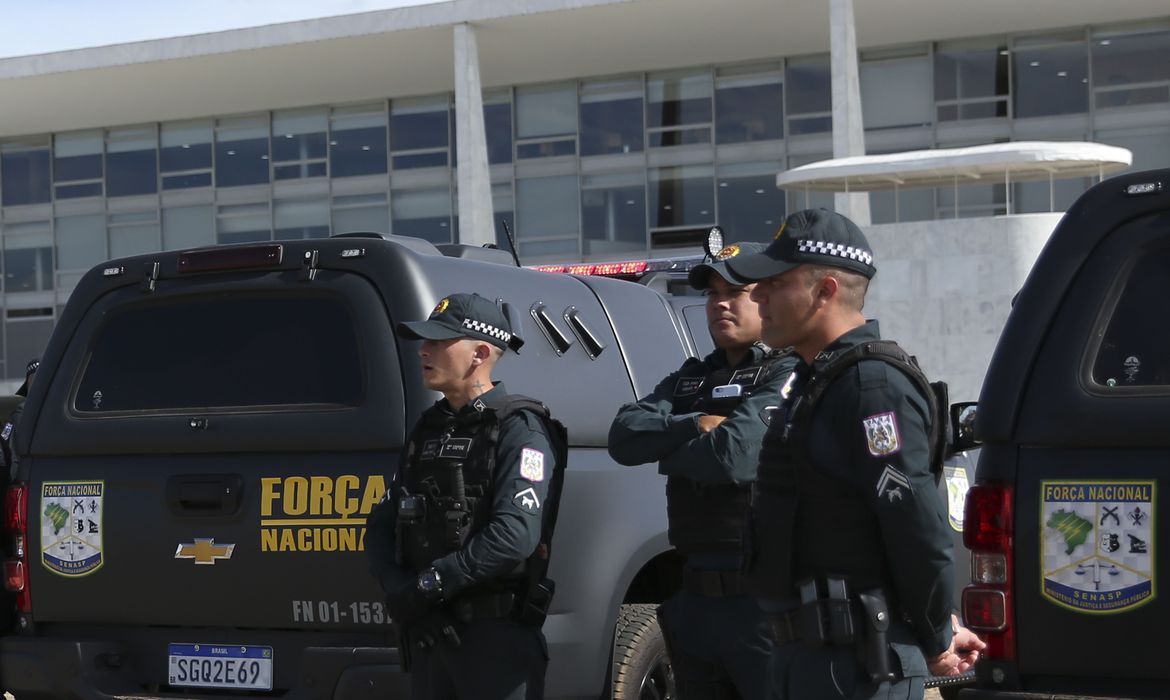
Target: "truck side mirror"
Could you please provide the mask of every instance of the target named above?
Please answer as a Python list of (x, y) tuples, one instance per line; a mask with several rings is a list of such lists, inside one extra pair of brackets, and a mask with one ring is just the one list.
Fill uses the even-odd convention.
[(952, 451), (957, 452), (963, 451), (977, 447), (981, 444), (981, 440), (976, 436), (976, 428), (977, 402), (963, 402), (950, 405), (950, 417), (952, 440)]

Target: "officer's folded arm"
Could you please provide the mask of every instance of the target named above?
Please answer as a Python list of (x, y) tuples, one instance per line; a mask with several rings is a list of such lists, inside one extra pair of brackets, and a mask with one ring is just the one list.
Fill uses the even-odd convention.
[(656, 402), (643, 401), (623, 405), (611, 425), (608, 438), (608, 448), (611, 458), (625, 466), (635, 466), (660, 460), (699, 434), (698, 417), (704, 414), (696, 413), (672, 415), (669, 403), (664, 406)]

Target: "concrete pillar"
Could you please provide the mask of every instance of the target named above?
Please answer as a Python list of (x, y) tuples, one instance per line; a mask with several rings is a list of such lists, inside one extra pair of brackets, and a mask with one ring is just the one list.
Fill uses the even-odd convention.
[(474, 28), (466, 23), (454, 25), (455, 115), (458, 150), (457, 161), (457, 172), (459, 231), (457, 242), (475, 246), (496, 242), (491, 195), (491, 189), (482, 100), (482, 92), (476, 36)]
[[(833, 146), (833, 158), (839, 158), (865, 155), (865, 146), (853, 4), (853, 0), (830, 0), (831, 92), (832, 96)], [(868, 226), (871, 221), (868, 193), (838, 193), (834, 195), (836, 211), (848, 217), (860, 226)]]

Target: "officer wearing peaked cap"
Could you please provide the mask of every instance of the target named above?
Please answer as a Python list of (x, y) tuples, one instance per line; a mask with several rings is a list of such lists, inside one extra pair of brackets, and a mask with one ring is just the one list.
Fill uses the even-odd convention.
[(548, 653), (541, 629), (554, 588), (546, 576), (567, 450), (566, 432), (539, 401), (507, 393), (503, 385), (490, 379), (493, 367), (507, 349), (517, 350), (523, 341), (515, 335), (506, 315), (494, 302), (473, 294), (453, 294), (441, 300), (426, 321), (399, 323), (397, 333), (400, 338), (422, 341), (419, 347), (423, 384), (444, 397), (424, 412), (412, 433), (383, 502), (371, 513), (365, 542), (372, 573), (381, 584), (400, 635), (400, 651), (411, 673), (413, 699), (541, 699)]
[(762, 244), (744, 243), (725, 247), (712, 262), (691, 269), (689, 283), (706, 294), (707, 324), (717, 349), (702, 360), (693, 358), (665, 378), (649, 395), (621, 407), (610, 429), (609, 452), (617, 462), (631, 466), (654, 462), (667, 478), (666, 489), (670, 543), (686, 558), (682, 589), (659, 608), (658, 617), (667, 645), (680, 700), (763, 699), (772, 644), (767, 622), (746, 586), (742, 573), (751, 485), (756, 476), (759, 447), (783, 384), (796, 360), (788, 354), (770, 352), (760, 341), (760, 317), (749, 297), (753, 284), (729, 271), (729, 261), (764, 250)]
[(770, 698), (923, 698), (925, 675), (955, 675), (972, 666), (983, 644), (951, 615), (953, 569), (945, 508), (936, 486), (941, 457), (939, 402), (913, 359), (890, 341), (881, 341), (877, 321), (866, 321), (861, 312), (869, 282), (876, 271), (873, 252), (861, 231), (847, 218), (822, 208), (792, 213), (765, 252), (729, 261), (732, 272), (758, 282), (751, 295), (759, 305), (765, 342), (793, 346), (799, 357), (790, 390), (764, 438), (752, 509), (755, 555), (750, 573), (775, 634)]

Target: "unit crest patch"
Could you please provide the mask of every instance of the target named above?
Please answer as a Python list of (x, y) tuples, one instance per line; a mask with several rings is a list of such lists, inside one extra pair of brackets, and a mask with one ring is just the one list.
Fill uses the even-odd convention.
[(736, 256), (741, 252), (740, 246), (736, 244), (726, 246), (715, 255), (715, 259), (718, 261), (723, 261)]
[(1156, 597), (1156, 583), (1153, 540), (1155, 531), (1155, 481), (1062, 481), (1041, 482), (1040, 538), (1042, 594), (1056, 604), (1074, 611), (1089, 614), (1109, 614), (1127, 611), (1145, 604)]
[(86, 575), (99, 569), (104, 562), (103, 541), (104, 481), (43, 482), (42, 486), (40, 515), (42, 562), (46, 568), (62, 576), (77, 577)]
[(431, 316), (433, 317), (438, 315), (444, 312), (448, 308), (449, 304), (449, 298), (444, 298), (440, 300), (432, 312)]
[(893, 454), (899, 451), (901, 447), (896, 417), (893, 412), (886, 412), (863, 419), (863, 425), (867, 440), (867, 446), (870, 454), (876, 457), (881, 457)]
[(541, 451), (530, 448), (523, 448), (521, 453), (520, 464), (520, 475), (531, 482), (541, 482), (544, 478), (544, 456)]

